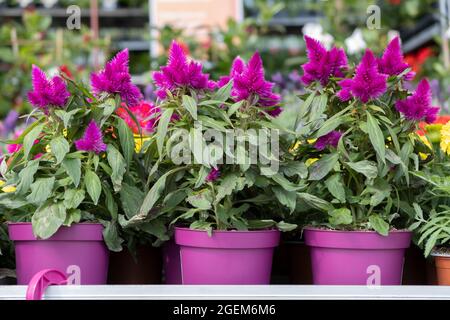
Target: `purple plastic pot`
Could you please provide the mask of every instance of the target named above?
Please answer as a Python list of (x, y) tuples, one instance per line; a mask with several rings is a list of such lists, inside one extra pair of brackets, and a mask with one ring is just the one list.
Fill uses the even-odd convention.
[(269, 284), (271, 272), (273, 253), (275, 247), (279, 244), (280, 234), (279, 230), (241, 231), (213, 231), (212, 236), (208, 235), (206, 231), (176, 228), (175, 233), (175, 241), (180, 247), (180, 252), (182, 279), (182, 284)]
[(383, 236), (373, 231), (341, 231), (305, 228), (304, 232), (305, 242), (310, 248), (314, 284), (323, 285), (401, 285), (405, 250), (410, 246), (412, 233), (408, 231), (400, 231), (390, 232), (388, 236)]
[(106, 284), (108, 267), (109, 253), (103, 239), (103, 225), (94, 223), (82, 223), (73, 225), (70, 227), (61, 227), (53, 236), (48, 239), (36, 239), (33, 233), (31, 223), (9, 223), (8, 226), (10, 239), (14, 242), (15, 247), (16, 263), (17, 284), (22, 285), (28, 284), (35, 274), (45, 269), (55, 269), (67, 274), (68, 284), (80, 284), (85, 285)]

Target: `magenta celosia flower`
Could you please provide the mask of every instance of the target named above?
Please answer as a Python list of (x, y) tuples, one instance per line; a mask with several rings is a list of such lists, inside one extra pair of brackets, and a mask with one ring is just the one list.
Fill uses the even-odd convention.
[(342, 101), (346, 101), (353, 97), (359, 98), (364, 104), (370, 100), (378, 97), (385, 93), (387, 89), (387, 75), (381, 74), (378, 70), (378, 66), (376, 58), (371, 50), (367, 49), (360, 63), (356, 69), (355, 76), (351, 79), (345, 79), (338, 82), (342, 89), (336, 94)]
[(225, 85), (232, 79), (237, 75), (241, 74), (244, 70), (245, 66), (245, 62), (238, 56), (234, 60), (231, 67), (230, 74), (227, 76), (223, 76), (219, 78), (218, 85), (219, 87), (223, 87)]
[(342, 135), (343, 134), (339, 131), (332, 131), (327, 134), (318, 138), (315, 143), (314, 146), (317, 150), (321, 151), (328, 147), (328, 146), (337, 147), (337, 146)]
[(432, 103), (432, 95), (429, 83), (425, 78), (418, 85), (416, 91), (410, 96), (403, 100), (397, 101), (395, 106), (398, 111), (404, 115), (406, 119), (415, 121), (419, 121), (424, 120), (429, 123), (431, 123), (435, 121), (439, 112), (439, 107), (433, 107), (431, 103)]
[(208, 182), (212, 182), (216, 180), (220, 177), (220, 170), (216, 168), (212, 168), (206, 178), (207, 183)]
[(326, 85), (331, 77), (344, 77), (344, 73), (342, 71), (347, 68), (347, 58), (343, 49), (339, 49), (335, 47), (328, 51), (320, 42), (310, 37), (306, 36), (304, 38), (306, 43), (307, 53), (309, 61), (301, 66), (303, 67), (304, 74), (301, 79), (305, 85), (308, 85), (315, 81), (319, 81), (323, 87)]
[(181, 46), (175, 41), (173, 41), (170, 48), (168, 61), (167, 65), (160, 68), (160, 71), (153, 73), (153, 78), (158, 89), (156, 93), (159, 98), (164, 99), (166, 98), (166, 91), (175, 92), (176, 88), (187, 87), (198, 90), (213, 90), (216, 86), (216, 82), (209, 80), (209, 75), (202, 72), (202, 64), (194, 61), (189, 61)]
[(134, 85), (131, 81), (131, 77), (129, 73), (129, 54), (128, 49), (124, 49), (108, 62), (106, 64), (104, 69), (91, 75), (91, 83), (94, 93), (98, 95), (104, 92), (111, 94), (119, 94), (122, 100), (131, 105), (138, 103), (142, 98), (142, 94), (137, 86)]
[(103, 141), (103, 137), (100, 129), (94, 120), (91, 120), (87, 127), (85, 132), (82, 138), (75, 141), (75, 145), (77, 150), (81, 151), (94, 152), (98, 154), (107, 150), (107, 145)]
[[(410, 66), (404, 61), (400, 43), (399, 37), (394, 37), (388, 45), (385, 50), (382, 57), (378, 61), (378, 68), (381, 73), (386, 74), (390, 76), (395, 76), (400, 74)], [(405, 80), (412, 80), (416, 74), (414, 72), (409, 72), (404, 76)]]
[(58, 76), (54, 76), (52, 79), (48, 79), (43, 71), (36, 66), (34, 64), (32, 67), (32, 79), (33, 91), (28, 93), (28, 98), (31, 103), (34, 107), (42, 108), (45, 112), (49, 106), (60, 107), (64, 107), (71, 93), (68, 92), (66, 84), (62, 78)]
[[(264, 75), (264, 70), (261, 57), (257, 51), (251, 58), (246, 65), (239, 58), (234, 61), (232, 71), (230, 74), (233, 81), (233, 87), (231, 93), (232, 96), (235, 101), (249, 100), (264, 107), (269, 107), (274, 106), (279, 103), (280, 99), (279, 95), (272, 92), (274, 85), (274, 83), (265, 80)], [(256, 103), (254, 99), (257, 99)]]

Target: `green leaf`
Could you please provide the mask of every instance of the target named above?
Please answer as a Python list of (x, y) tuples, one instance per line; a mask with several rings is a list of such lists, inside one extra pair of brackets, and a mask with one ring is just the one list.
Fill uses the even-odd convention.
[(235, 103), (230, 106), (229, 107), (227, 111), (228, 116), (230, 116), (231, 117), (236, 111), (240, 109), (244, 102), (244, 100), (242, 100)]
[(63, 224), (65, 226), (71, 226), (73, 222), (74, 223), (79, 223), (81, 219), (81, 210), (79, 209), (73, 209), (66, 212), (66, 218)]
[(236, 174), (229, 174), (224, 177), (223, 178), (220, 184), (217, 188), (217, 192), (215, 202), (216, 204), (220, 202), (221, 200), (227, 196), (232, 194), (238, 182), (239, 178)]
[(120, 198), (122, 205), (123, 210), (128, 219), (132, 217), (138, 213), (143, 201), (144, 197), (144, 193), (140, 189), (135, 186), (128, 185), (127, 183), (124, 183), (120, 191)]
[(115, 192), (119, 192), (122, 186), (123, 177), (126, 171), (126, 167), (125, 160), (120, 152), (111, 144), (109, 144), (107, 150), (107, 158), (109, 164), (112, 169), (111, 180), (113, 184), (113, 188)]
[(96, 173), (90, 170), (86, 170), (85, 178), (84, 180), (86, 187), (87, 191), (95, 205), (97, 205), (100, 197), (102, 188), (100, 180)]
[(169, 171), (160, 177), (152, 187), (146, 195), (139, 211), (139, 216), (146, 216), (153, 208), (155, 204), (161, 196), (165, 188), (166, 180), (168, 176), (176, 172), (184, 169), (183, 167), (181, 168), (176, 168)]
[(369, 222), (372, 228), (380, 234), (384, 236), (387, 236), (389, 233), (390, 226), (389, 225), (381, 216), (377, 214), (372, 214), (374, 215), (369, 216)]
[[(118, 206), (114, 199), (112, 194), (110, 190), (111, 190), (109, 184), (105, 183), (103, 183), (102, 189), (105, 195), (105, 201), (106, 207), (108, 210), (113, 220), (117, 220), (118, 218)], [(124, 191), (122, 187), (121, 192)], [(125, 211), (125, 206), (124, 209)]]
[(135, 143), (133, 134), (131, 130), (123, 119), (119, 118), (117, 118), (118, 123), (117, 127), (118, 129), (118, 133), (121, 146), (128, 169), (129, 168), (132, 160), (135, 148)]
[(294, 230), (298, 227), (297, 226), (296, 224), (292, 224), (284, 222), (285, 221), (281, 221), (277, 223), (276, 226), (280, 231), (285, 232), (289, 232)]
[(65, 158), (62, 162), (62, 166), (66, 171), (67, 173), (71, 178), (76, 188), (79, 185), (81, 176), (81, 160), (78, 158)]
[(42, 239), (46, 239), (52, 236), (63, 224), (66, 219), (66, 210), (61, 201), (57, 203), (51, 203), (41, 207), (36, 210), (32, 217), (33, 232), (36, 237)]
[(117, 222), (113, 221), (105, 221), (104, 223), (105, 227), (103, 231), (103, 237), (106, 244), (109, 250), (114, 252), (118, 252), (122, 250), (122, 244), (124, 240), (121, 237), (120, 239)]
[(70, 121), (73, 115), (83, 109), (77, 108), (70, 111), (66, 111), (61, 109), (55, 110), (55, 114), (63, 121), (65, 129), (66, 128), (67, 128)]
[(313, 181), (317, 181), (323, 179), (334, 167), (338, 161), (339, 159), (339, 154), (337, 153), (331, 153), (333, 154), (328, 154), (324, 155), (321, 159), (317, 161), (310, 166), (310, 172), (308, 180)]
[(158, 219), (157, 219), (146, 222), (139, 226), (140, 229), (149, 234), (154, 236), (160, 240), (165, 241), (169, 240), (169, 236), (167, 234), (167, 230), (165, 225), (164, 222)]
[(20, 195), (21, 194), (25, 194), (29, 189), (34, 180), (34, 176), (37, 171), (39, 167), (39, 159), (37, 159), (28, 162), (24, 169), (22, 169), (19, 173), (19, 181), (20, 181), (17, 187), (16, 193)]
[(70, 146), (67, 140), (62, 136), (58, 136), (50, 141), (51, 154), (52, 153), (56, 157), (57, 163), (57, 164), (61, 163), (66, 155), (70, 150)]
[(85, 197), (85, 191), (82, 189), (67, 189), (65, 193), (64, 194), (64, 204), (67, 209), (77, 209), (84, 199)]
[(372, 161), (364, 160), (357, 162), (346, 162), (346, 163), (349, 167), (355, 171), (364, 175), (368, 178), (370, 179), (374, 179), (376, 178), (378, 174), (378, 170), (376, 165), (377, 164)]
[(288, 208), (289, 208), (291, 213), (295, 210), (296, 204), (297, 195), (295, 191), (287, 191), (281, 187), (280, 186), (276, 186), (272, 188), (272, 189), (276, 197), (280, 203)]
[(44, 124), (40, 124), (31, 130), (24, 138), (23, 144), (24, 152), (24, 158), (27, 160), (30, 153), (31, 149), (35, 143), (35, 142), (41, 133), (44, 127)]
[(441, 233), (441, 230), (437, 230), (430, 236), (426, 242), (424, 254), (426, 258), (431, 252), (436, 245), (438, 239)]
[(167, 133), (169, 124), (173, 113), (173, 109), (166, 109), (162, 114), (158, 124), (156, 135), (156, 139), (158, 151), (160, 158), (162, 157), (163, 151), (164, 143)]
[(308, 174), (308, 170), (305, 164), (305, 163), (298, 161), (291, 161), (286, 164), (282, 164), (281, 169), (281, 170), (286, 176), (291, 177), (298, 175), (301, 179), (305, 179), (306, 178)]
[(329, 211), (329, 223), (335, 226), (344, 225), (348, 225), (352, 223), (353, 221), (353, 217), (350, 210), (346, 208), (338, 208), (340, 209), (336, 209)]
[(342, 203), (345, 203), (346, 199), (345, 192), (345, 187), (342, 181), (340, 174), (336, 173), (328, 178), (325, 182), (325, 186), (326, 185), (329, 192), (337, 199)]
[(194, 207), (203, 210), (208, 210), (212, 208), (212, 206), (211, 202), (213, 201), (213, 197), (210, 190), (206, 189), (201, 191), (186, 198), (186, 201)]
[(212, 100), (219, 101), (223, 102), (229, 99), (233, 85), (233, 81), (231, 79), (227, 84), (222, 87), (213, 95)]
[(189, 112), (194, 120), (197, 120), (197, 104), (195, 100), (190, 96), (187, 95), (183, 95), (182, 98), (182, 104), (185, 109)]
[(297, 195), (299, 199), (303, 200), (306, 204), (313, 208), (326, 212), (332, 211), (334, 209), (333, 205), (329, 203), (329, 202), (309, 193), (298, 193)]
[(49, 198), (52, 193), (55, 180), (55, 176), (50, 178), (40, 178), (35, 181), (31, 186), (31, 190), (32, 192), (28, 195), (26, 199), (30, 202), (34, 204), (38, 205), (44, 202)]
[(367, 126), (369, 137), (370, 140), (377, 154), (382, 162), (385, 163), (385, 144), (384, 137), (383, 133), (380, 128), (377, 120), (368, 112), (367, 113)]

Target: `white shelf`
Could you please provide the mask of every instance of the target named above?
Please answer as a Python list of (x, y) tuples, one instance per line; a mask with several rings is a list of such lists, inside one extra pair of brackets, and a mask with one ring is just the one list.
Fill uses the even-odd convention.
[[(116, 299), (125, 300), (130, 299), (137, 300), (141, 299), (146, 300), (238, 300), (327, 300), (331, 299), (346, 300), (368, 299), (377, 300), (383, 299), (392, 300), (402, 300), (406, 299), (427, 300), (445, 299), (450, 301), (450, 286), (391, 286), (377, 287), (355, 286), (322, 286), (300, 285), (240, 286), (231, 285), (227, 286), (162, 285), (128, 286), (109, 285), (107, 286), (52, 286), (47, 289), (44, 298), (54, 300), (85, 300), (112, 300)], [(7, 299), (24, 299), (27, 286), (0, 286), (0, 300)]]

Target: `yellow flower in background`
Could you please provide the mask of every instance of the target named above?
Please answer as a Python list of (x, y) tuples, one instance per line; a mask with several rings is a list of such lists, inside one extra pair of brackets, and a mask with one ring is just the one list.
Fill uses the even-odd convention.
[(3, 187), (5, 185), (5, 181), (1, 180), (0, 181), (0, 187)]
[(50, 145), (46, 145), (45, 149), (47, 153), (51, 153), (51, 149)]
[(139, 153), (141, 150), (143, 146), (146, 141), (150, 140), (150, 137), (142, 137), (139, 135), (134, 135), (135, 148), (135, 152)]
[(63, 130), (63, 136), (66, 137), (67, 137), (68, 133), (68, 131), (65, 127)]
[(318, 158), (311, 158), (307, 159), (305, 163), (307, 167), (308, 167), (320, 159)]
[(419, 152), (419, 157), (420, 155), (421, 160), (426, 160), (428, 157), (430, 155), (422, 152)]
[(1, 190), (6, 193), (11, 193), (16, 191), (16, 187), (11, 185), (9, 186), (3, 187)]
[(443, 125), (440, 132), (441, 137), (440, 146), (441, 150), (450, 155), (450, 121)]
[(431, 151), (432, 147), (432, 146), (430, 142), (426, 136), (418, 135), (416, 135)]
[[(289, 153), (290, 151), (291, 153), (296, 151), (300, 146), (301, 144), (302, 146), (302, 141), (297, 141), (294, 146), (289, 149)], [(317, 139), (308, 139), (307, 141), (309, 144), (313, 144), (315, 143)]]

